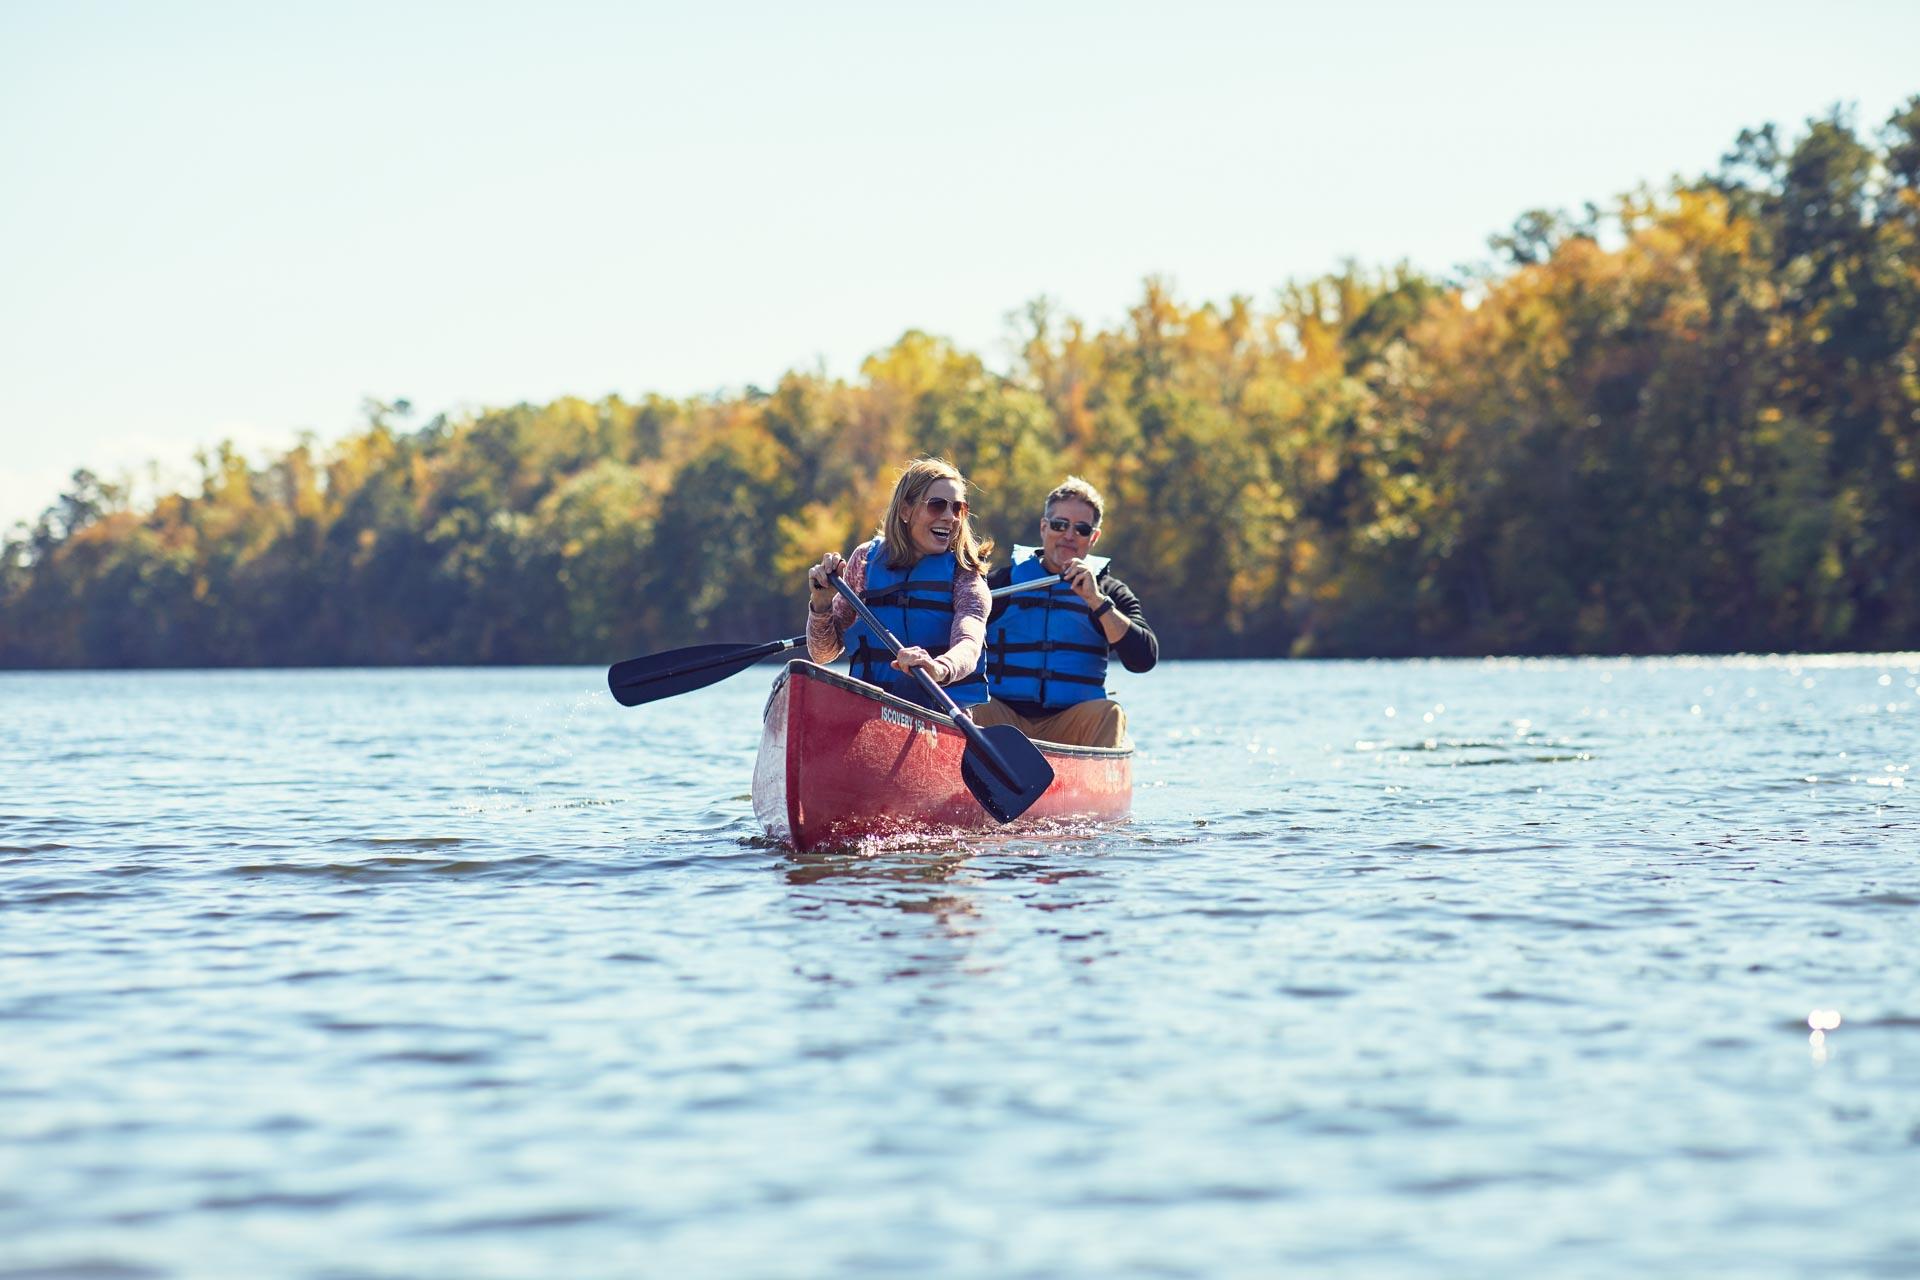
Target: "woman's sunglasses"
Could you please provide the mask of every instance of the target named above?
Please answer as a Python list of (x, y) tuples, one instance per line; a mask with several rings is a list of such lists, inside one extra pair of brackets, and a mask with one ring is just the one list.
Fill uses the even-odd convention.
[(944, 497), (932, 497), (924, 500), (925, 508), (936, 517), (946, 515), (950, 509), (955, 518), (963, 518), (968, 510), (967, 500), (950, 500)]
[(1072, 521), (1062, 518), (1053, 517), (1044, 519), (1043, 523), (1051, 530), (1056, 533), (1065, 533), (1070, 527), (1082, 538), (1089, 538), (1097, 526), (1084, 521)]

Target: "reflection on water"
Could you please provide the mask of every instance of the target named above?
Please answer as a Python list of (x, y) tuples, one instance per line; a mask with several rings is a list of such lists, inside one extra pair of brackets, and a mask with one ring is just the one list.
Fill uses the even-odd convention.
[(1920, 658), (1171, 665), (1120, 686), (1140, 745), (1136, 815), (1114, 828), (1031, 828), (795, 854), (759, 837), (745, 794), (768, 671), (632, 712), (613, 707), (591, 670), (0, 675), (0, 1168), (0, 1276), (1252, 1275), (1915, 1274), (1909, 1190), (1920, 1126), (1920, 888), (1913, 766), (1920, 753)]
[(927, 848), (908, 844), (905, 848), (873, 847), (804, 852), (784, 851), (788, 883), (799, 885), (834, 880), (844, 880), (860, 883), (903, 884), (946, 883), (962, 872), (970, 856), (965, 847)]
[(834, 918), (842, 908), (885, 908), (932, 917), (956, 937), (966, 933), (963, 918), (977, 913), (973, 901), (961, 891), (966, 883), (966, 851), (856, 849), (844, 851), (788, 852), (786, 878), (790, 885), (811, 887), (814, 891), (796, 897), (795, 914), (802, 917)]

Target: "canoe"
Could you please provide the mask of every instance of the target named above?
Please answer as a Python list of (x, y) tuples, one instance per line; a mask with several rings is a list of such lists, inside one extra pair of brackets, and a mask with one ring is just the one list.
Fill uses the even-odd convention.
[[(802, 851), (825, 845), (913, 832), (961, 831), (998, 826), (963, 785), (960, 764), (967, 740), (952, 719), (809, 661), (794, 659), (777, 679), (765, 709), (752, 793), (756, 817), (771, 837)], [(1131, 808), (1133, 747), (1097, 748), (1035, 742), (1055, 769), (1055, 780), (1014, 827), (1041, 821), (1114, 820), (1125, 816)]]

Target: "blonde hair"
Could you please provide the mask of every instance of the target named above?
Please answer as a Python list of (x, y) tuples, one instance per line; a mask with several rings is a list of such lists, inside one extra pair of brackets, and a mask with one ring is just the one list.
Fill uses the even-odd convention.
[(1049, 493), (1043, 506), (1043, 518), (1049, 515), (1057, 502), (1065, 500), (1076, 500), (1086, 503), (1094, 512), (1093, 525), (1098, 526), (1103, 518), (1104, 503), (1100, 494), (1091, 483), (1076, 475), (1068, 475), (1062, 483)]
[[(923, 457), (907, 465), (900, 473), (877, 535), (881, 539), (887, 564), (892, 569), (905, 569), (923, 557), (906, 536), (907, 525), (900, 518), (900, 508), (916, 506), (934, 482), (943, 479), (954, 481), (960, 488), (963, 499), (968, 491), (965, 479), (955, 466), (943, 458)], [(983, 573), (994, 545), (990, 538), (977, 538), (971, 526), (971, 510), (958, 521), (958, 530), (950, 545), (959, 572)]]

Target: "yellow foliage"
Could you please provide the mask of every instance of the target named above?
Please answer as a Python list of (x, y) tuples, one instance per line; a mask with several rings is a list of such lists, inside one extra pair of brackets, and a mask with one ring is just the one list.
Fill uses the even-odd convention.
[(864, 538), (850, 502), (843, 498), (834, 502), (813, 502), (777, 520), (773, 567), (777, 581), (800, 583), (806, 569), (816, 563), (826, 551), (836, 551), (844, 555)]

